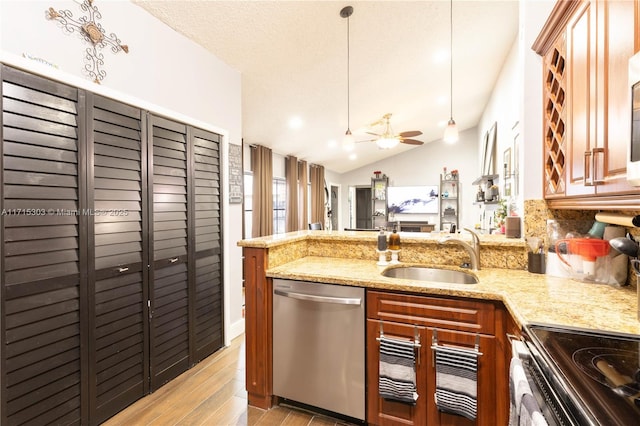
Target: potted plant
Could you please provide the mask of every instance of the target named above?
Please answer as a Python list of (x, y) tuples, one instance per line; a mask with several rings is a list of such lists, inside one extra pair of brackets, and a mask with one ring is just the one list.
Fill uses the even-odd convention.
[(500, 233), (504, 234), (505, 230), (505, 221), (508, 214), (507, 203), (507, 199), (500, 199), (498, 206), (494, 213), (494, 218), (496, 225), (496, 227), (500, 229)]

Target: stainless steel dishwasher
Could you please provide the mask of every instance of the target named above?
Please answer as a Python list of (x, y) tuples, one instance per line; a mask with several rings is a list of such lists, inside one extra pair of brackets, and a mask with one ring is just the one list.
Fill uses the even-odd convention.
[(361, 420), (365, 419), (365, 327), (364, 288), (277, 279), (273, 280), (273, 385), (274, 395)]

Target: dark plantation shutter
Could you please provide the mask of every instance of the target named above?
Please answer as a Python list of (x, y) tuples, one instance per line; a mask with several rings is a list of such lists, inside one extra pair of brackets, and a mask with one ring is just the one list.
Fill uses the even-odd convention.
[(1, 424), (79, 424), (81, 417), (81, 338), (83, 325), (81, 319), (86, 309), (86, 282), (80, 273), (86, 251), (86, 235), (82, 234), (84, 218), (78, 214), (84, 189), (78, 177), (79, 158), (83, 157), (83, 129), (79, 128), (79, 90), (2, 66), (2, 149), (3, 171), (2, 194), (2, 243), (3, 267), (2, 274), (3, 296), (1, 310), (4, 317), (2, 382), (4, 393)]
[(147, 393), (148, 350), (147, 292), (145, 286), (147, 272), (145, 255), (146, 223), (143, 212), (146, 208), (146, 193), (144, 185), (146, 166), (143, 160), (146, 156), (145, 135), (141, 110), (98, 96), (89, 96), (93, 102), (91, 128), (93, 140), (92, 150), (93, 168), (88, 205), (93, 213), (89, 218), (94, 232), (92, 239), (94, 276), (90, 277), (90, 287), (94, 296), (94, 325), (91, 337), (96, 356), (91, 358), (92, 394), (92, 419), (102, 422)]
[(152, 139), (152, 183), (151, 188), (153, 200), (152, 243), (153, 265), (151, 273), (151, 305), (152, 309), (151, 332), (151, 350), (152, 390), (188, 369), (189, 363), (189, 331), (188, 250), (187, 179), (187, 130), (185, 125), (156, 117), (152, 117), (151, 135)]
[(223, 343), (222, 328), (223, 330), (221, 263), (220, 214), (219, 135), (195, 129), (193, 133), (194, 179), (193, 189), (194, 195), (195, 227), (195, 283), (194, 312), (195, 356), (199, 361), (221, 347)]
[(0, 226), (0, 424), (99, 424), (223, 346), (223, 326), (219, 135), (154, 116), (132, 106), (0, 65), (1, 131)]

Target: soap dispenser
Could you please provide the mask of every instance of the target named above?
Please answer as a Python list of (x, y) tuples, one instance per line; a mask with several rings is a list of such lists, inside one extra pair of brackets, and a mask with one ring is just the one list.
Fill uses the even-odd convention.
[(400, 237), (398, 233), (397, 232), (397, 228), (398, 227), (394, 226), (392, 233), (389, 237), (389, 250), (395, 251), (400, 250)]
[(379, 252), (383, 252), (387, 250), (387, 238), (384, 227), (380, 227), (380, 232), (378, 236), (377, 249)]

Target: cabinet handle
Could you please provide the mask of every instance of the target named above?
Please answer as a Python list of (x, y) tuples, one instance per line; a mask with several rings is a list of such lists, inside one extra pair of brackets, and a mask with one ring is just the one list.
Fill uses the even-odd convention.
[(171, 259), (170, 258), (169, 263), (175, 264), (174, 263), (178, 262), (179, 258), (177, 257)]
[(592, 151), (585, 151), (584, 156), (584, 186), (594, 186), (592, 170), (593, 166), (593, 158)]
[(127, 272), (130, 269), (127, 267), (120, 267), (119, 269), (118, 267), (118, 272), (121, 273)]
[(605, 183), (604, 178), (605, 149), (600, 147), (601, 148), (595, 148), (591, 151), (593, 152), (592, 157), (593, 172), (592, 181), (593, 185), (600, 185)]

